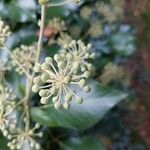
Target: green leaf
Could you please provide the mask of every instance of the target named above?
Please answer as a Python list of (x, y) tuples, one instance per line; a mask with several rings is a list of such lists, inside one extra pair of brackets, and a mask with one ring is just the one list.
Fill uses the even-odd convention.
[(7, 146), (7, 142), (5, 138), (1, 135), (0, 136), (0, 149), (3, 150), (9, 150), (9, 148)]
[(86, 137), (82, 139), (78, 138), (72, 138), (64, 142), (60, 143), (61, 149), (62, 150), (106, 150), (106, 149), (102, 143), (96, 138), (90, 137)]
[(38, 122), (41, 124), (46, 125), (52, 127), (61, 127), (77, 129), (82, 130), (92, 127), (95, 124), (113, 107), (119, 102), (124, 99), (127, 95), (121, 92), (111, 90), (103, 87), (96, 81), (92, 80), (89, 84), (90, 84), (92, 90), (88, 93), (84, 93), (81, 89), (76, 93), (84, 98), (84, 100), (83, 104), (79, 105), (74, 102), (75, 100), (71, 103), (71, 108), (67, 111), (63, 109), (59, 111), (55, 110), (55, 109), (51, 104), (47, 107), (36, 107), (31, 109), (31, 115), (34, 121)]
[(32, 0), (24, 0), (26, 1), (18, 0), (12, 0), (9, 2), (0, 2), (0, 13), (2, 17), (6, 18), (10, 17), (9, 18), (13, 23), (19, 22), (34, 21), (35, 23), (36, 19), (36, 6), (34, 1)]

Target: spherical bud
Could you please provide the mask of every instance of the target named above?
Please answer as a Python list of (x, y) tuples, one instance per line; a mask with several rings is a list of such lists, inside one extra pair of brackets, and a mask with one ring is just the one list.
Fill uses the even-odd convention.
[(45, 0), (39, 0), (39, 4), (42, 5), (44, 5), (48, 2)]
[(70, 106), (70, 104), (66, 102), (63, 104), (63, 107), (67, 110), (69, 110)]
[(59, 101), (55, 103), (54, 106), (56, 110), (61, 110), (59, 109), (63, 106), (62, 105)]
[(38, 123), (36, 123), (35, 126), (36, 129), (40, 128), (40, 124)]
[(42, 97), (40, 101), (42, 105), (43, 104), (47, 104), (48, 102), (48, 98), (46, 97)]
[(47, 90), (42, 89), (42, 90), (39, 91), (39, 95), (42, 97), (46, 97), (47, 95)]
[(34, 67), (34, 71), (36, 72), (40, 72), (41, 68), (41, 65), (40, 64), (36, 64)]
[(78, 104), (82, 104), (83, 102), (83, 98), (81, 97), (77, 97), (76, 101), (77, 101)]
[(87, 49), (91, 49), (92, 48), (92, 44), (88, 44), (87, 47)]
[(59, 54), (55, 54), (54, 56), (54, 60), (57, 62), (60, 62), (61, 60), (61, 56)]
[(46, 82), (49, 78), (49, 75), (47, 73), (43, 73), (41, 76), (42, 81)]
[(83, 79), (82, 78), (79, 82), (79, 85), (80, 87), (84, 87), (86, 85), (86, 81)]
[(65, 63), (61, 61), (61, 62), (58, 63), (58, 67), (61, 69), (64, 69), (66, 65), (65, 64)]
[(90, 92), (91, 89), (88, 85), (83, 88), (85, 92)]
[(40, 146), (37, 142), (35, 145), (35, 149), (38, 150), (40, 149)]
[(8, 135), (8, 131), (6, 130), (5, 131), (4, 129), (3, 134), (5, 137)]
[(35, 85), (32, 86), (32, 91), (36, 93), (38, 92), (40, 88), (39, 87), (39, 86), (35, 84)]
[(69, 94), (65, 96), (65, 99), (68, 103), (69, 102), (72, 100), (72, 96), (73, 95)]
[(90, 77), (91, 73), (89, 71), (85, 71), (87, 72), (84, 72), (83, 77), (88, 78)]
[(78, 69), (79, 67), (79, 63), (78, 62), (74, 62), (73, 64), (73, 68)]
[(34, 83), (38, 85), (42, 83), (40, 82), (42, 82), (40, 77), (35, 77), (33, 81)]
[(43, 133), (41, 131), (39, 134), (38, 132), (38, 137), (43, 137)]
[(58, 101), (58, 97), (57, 96), (52, 98), (52, 102), (55, 103)]
[(67, 56), (67, 59), (71, 60), (73, 57), (71, 53), (67, 53), (66, 58)]
[(43, 63), (41, 67), (42, 69), (47, 71), (49, 68), (49, 64), (45, 63)]
[(90, 71), (93, 67), (93, 65), (89, 63), (90, 64), (87, 64), (88, 71), (89, 69)]
[(51, 57), (46, 57), (45, 60), (46, 63), (51, 64), (53, 60)]
[(96, 57), (96, 55), (93, 51), (90, 55), (91, 60), (92, 59), (95, 59)]
[(70, 76), (66, 76), (64, 79), (64, 81), (66, 84), (70, 83), (71, 79), (71, 77)]

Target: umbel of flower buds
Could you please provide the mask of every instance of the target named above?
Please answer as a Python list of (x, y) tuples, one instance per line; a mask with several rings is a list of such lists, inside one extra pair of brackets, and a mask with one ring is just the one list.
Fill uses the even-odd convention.
[(62, 51), (62, 54), (66, 55), (67, 59), (72, 59), (72, 66), (76, 66), (83, 72), (87, 71), (85, 70), (91, 71), (93, 68), (92, 64), (88, 62), (89, 59), (93, 59), (95, 58), (95, 54), (94, 52), (90, 53), (89, 51), (91, 48), (91, 44), (88, 44), (87, 46), (80, 40), (77, 41), (73, 40), (72, 41), (68, 46), (67, 48)]
[[(30, 46), (22, 45), (18, 48), (16, 48), (13, 52), (13, 54), (15, 58), (16, 59), (12, 58), (12, 65), (17, 69), (15, 69), (19, 74), (23, 74), (23, 70), (21, 69), (24, 68), (29, 74), (32, 71), (35, 61), (37, 53), (37, 46), (35, 45)], [(18, 67), (18, 61), (22, 66), (22, 68), (21, 68)]]
[(10, 29), (11, 28), (7, 25), (5, 25), (5, 24), (1, 19), (0, 22), (0, 47), (10, 35), (11, 34)]
[(7, 136), (8, 134), (8, 130), (7, 130), (10, 126), (15, 125), (17, 120), (16, 119), (16, 118), (13, 108), (15, 105), (15, 96), (12, 92), (12, 90), (8, 89), (8, 88), (1, 85), (0, 86), (0, 129), (4, 136)]
[(8, 136), (11, 136), (11, 140), (10, 138), (11, 141), (6, 145), (12, 150), (20, 150), (22, 149), (27, 150), (25, 149), (29, 150), (32, 149), (39, 150), (40, 148), (40, 144), (39, 144), (33, 139), (36, 137), (42, 137), (43, 134), (41, 132), (39, 133), (35, 133), (35, 130), (39, 129), (40, 125), (37, 123), (34, 128), (33, 128), (29, 130), (27, 130), (19, 128), (14, 128), (14, 129), (10, 131), (10, 135), (8, 133)]
[[(34, 69), (36, 70), (34, 71), (40, 74), (34, 78), (34, 84), (32, 88), (33, 92), (38, 92), (41, 97), (41, 103), (46, 105), (49, 101), (50, 96), (51, 97), (53, 102), (56, 109), (60, 109), (62, 105), (65, 109), (69, 110), (71, 100), (74, 98), (76, 99), (77, 103), (81, 104), (83, 102), (83, 98), (77, 95), (76, 92), (73, 87), (79, 86), (81, 88), (86, 92), (90, 92), (90, 88), (87, 84), (87, 80), (90, 76), (90, 72), (86, 67), (84, 71), (80, 71), (80, 70), (82, 63), (84, 64), (88, 64), (86, 61), (88, 58), (87, 56), (85, 60), (83, 57), (83, 59), (80, 66), (80, 62), (76, 63), (74, 61), (76, 56), (71, 53), (74, 51), (69, 51), (66, 55), (62, 54), (58, 54), (54, 55), (54, 60), (50, 57), (45, 58), (45, 62), (42, 64), (37, 64)], [(91, 56), (86, 50), (86, 54), (88, 54), (89, 58)]]

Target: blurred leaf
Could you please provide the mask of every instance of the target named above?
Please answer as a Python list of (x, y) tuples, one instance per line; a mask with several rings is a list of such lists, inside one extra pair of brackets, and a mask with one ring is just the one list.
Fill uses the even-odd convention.
[(78, 138), (72, 138), (68, 140), (63, 143), (60, 144), (61, 148), (61, 150), (106, 150), (106, 149), (102, 143), (99, 143), (101, 142), (97, 139), (92, 137), (87, 137), (82, 139)]
[(7, 142), (5, 138), (1, 135), (0, 136), (0, 149), (3, 150), (9, 150), (9, 148), (7, 146)]
[(78, 129), (83, 130), (91, 127), (99, 121), (110, 109), (127, 96), (127, 95), (121, 92), (113, 91), (109, 89), (103, 87), (96, 81), (92, 80), (89, 84), (90, 84), (91, 88), (92, 89), (90, 93), (84, 93), (81, 89), (76, 93), (84, 98), (84, 102), (80, 105), (75, 103), (74, 100), (71, 103), (71, 108), (67, 111), (63, 109), (59, 111), (55, 110), (55, 109), (52, 104), (47, 107), (36, 107), (31, 109), (31, 115), (34, 121), (38, 122), (45, 125), (52, 127), (62, 127)]
[(20, 0), (12, 0), (9, 2), (3, 2), (5, 1), (0, 2), (0, 12), (1, 16), (6, 18), (10, 17), (9, 18), (13, 23), (20, 22), (32, 21), (36, 21), (36, 6), (34, 0), (24, 0), (26, 1)]

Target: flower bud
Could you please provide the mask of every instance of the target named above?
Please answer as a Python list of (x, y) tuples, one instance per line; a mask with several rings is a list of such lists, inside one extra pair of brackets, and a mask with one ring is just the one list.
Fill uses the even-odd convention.
[(35, 84), (35, 85), (32, 86), (32, 91), (36, 93), (38, 92), (40, 88), (39, 87), (39, 86)]
[(68, 103), (69, 102), (72, 100), (72, 96), (73, 95), (69, 94), (65, 96), (65, 99)]
[(78, 104), (82, 104), (83, 102), (83, 98), (81, 97), (77, 97), (76, 101), (77, 101)]
[(82, 87), (84, 87), (86, 83), (87, 82), (83, 79), (82, 78), (79, 82), (79, 86)]
[(66, 102), (65, 102), (63, 106), (67, 111), (70, 107), (70, 104)]
[(91, 89), (88, 85), (83, 88), (85, 92), (90, 92)]
[(59, 101), (55, 103), (54, 106), (56, 110), (60, 110), (60, 109), (62, 106), (60, 102)]
[(48, 102), (48, 98), (46, 97), (42, 97), (40, 101), (42, 105), (43, 104), (47, 104)]
[(42, 81), (44, 81), (44, 82), (48, 80), (49, 79), (49, 75), (47, 73), (43, 73), (41, 76)]
[(85, 71), (87, 72), (84, 72), (83, 77), (88, 78), (90, 77), (91, 73), (89, 71)]
[(53, 60), (51, 57), (46, 57), (45, 60), (46, 63), (51, 64)]
[(42, 90), (39, 91), (39, 95), (42, 97), (48, 96), (47, 95), (47, 90), (42, 89)]

